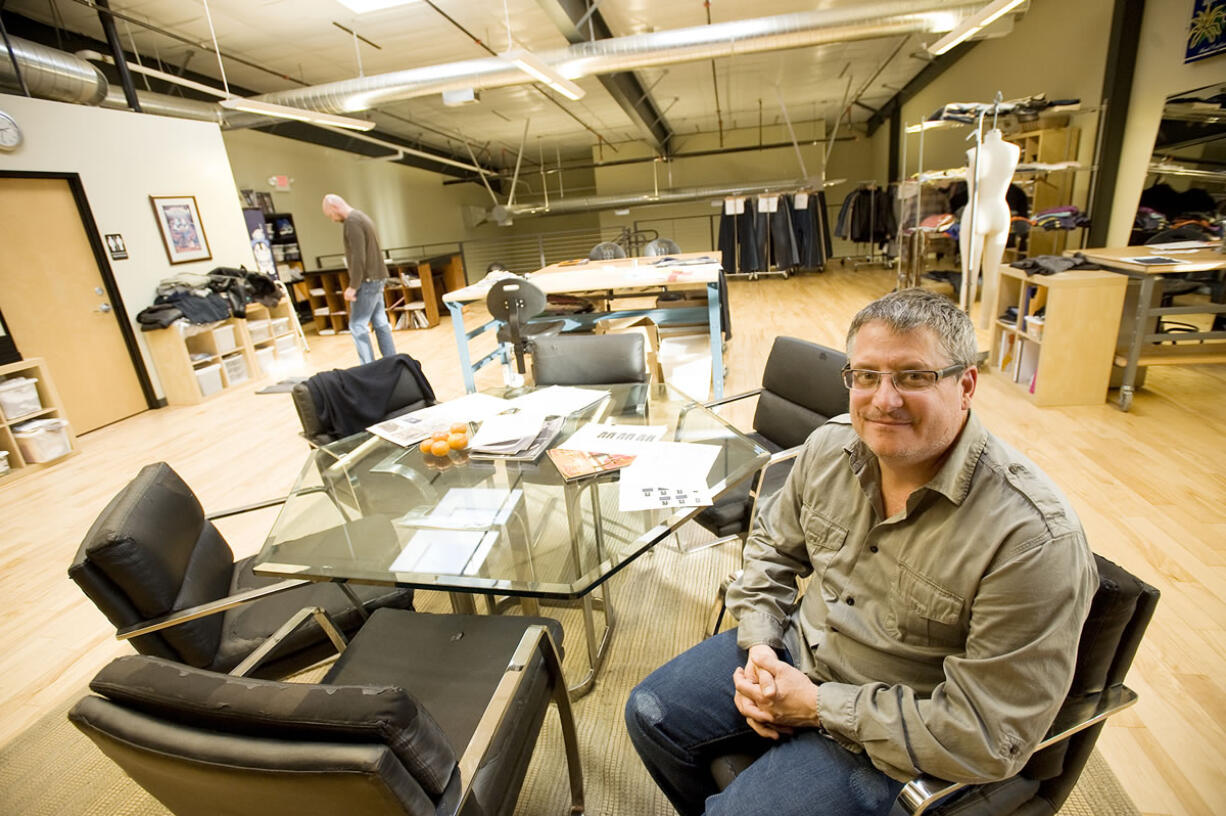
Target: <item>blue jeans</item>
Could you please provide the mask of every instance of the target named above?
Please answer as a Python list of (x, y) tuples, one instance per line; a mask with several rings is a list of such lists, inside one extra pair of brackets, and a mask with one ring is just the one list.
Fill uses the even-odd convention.
[[(875, 816), (887, 814), (903, 785), (875, 768), (865, 754), (854, 754), (814, 729), (802, 729), (775, 742), (755, 735), (733, 703), (732, 671), (746, 662), (747, 653), (736, 645), (736, 630), (730, 630), (698, 644), (650, 674), (630, 694), (625, 714), (629, 735), (646, 768), (681, 815), (763, 813), (772, 816)], [(718, 792), (708, 766), (715, 757), (737, 752), (762, 755), (724, 791)]]
[(361, 363), (369, 363), (374, 361), (374, 354), (367, 323), (373, 324), (381, 356), (386, 357), (394, 356), (396, 352), (383, 300), (384, 280), (370, 280), (361, 284), (356, 293), (356, 299), (352, 304), (349, 325)]

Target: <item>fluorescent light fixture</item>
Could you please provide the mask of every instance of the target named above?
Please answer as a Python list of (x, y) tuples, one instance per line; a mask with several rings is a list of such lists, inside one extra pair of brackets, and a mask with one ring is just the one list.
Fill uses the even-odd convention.
[(1026, 0), (994, 0), (966, 19), (956, 28), (931, 45), (927, 46), (927, 50), (934, 56), (940, 56), (976, 34), (1022, 4)]
[(375, 127), (375, 123), (371, 121), (340, 116), (293, 107), (274, 104), (258, 100), (238, 97), (220, 100), (218, 104), (223, 108), (322, 125), (326, 125), (367, 132)]
[(537, 80), (547, 85), (554, 90), (572, 100), (577, 100), (585, 96), (585, 91), (575, 83), (565, 77), (534, 54), (526, 50), (518, 49), (504, 53), (500, 56)]
[[(146, 67), (138, 63), (127, 62), (128, 71), (139, 73), (159, 79), (166, 82), (190, 88), (206, 94), (226, 99), (227, 94), (224, 90), (200, 83), (172, 74)], [(79, 58), (92, 61), (99, 61), (114, 65), (113, 57), (91, 50), (82, 50), (75, 53)]]
[(395, 7), (407, 4), (416, 0), (336, 0), (342, 5), (349, 9), (356, 14), (363, 14)]

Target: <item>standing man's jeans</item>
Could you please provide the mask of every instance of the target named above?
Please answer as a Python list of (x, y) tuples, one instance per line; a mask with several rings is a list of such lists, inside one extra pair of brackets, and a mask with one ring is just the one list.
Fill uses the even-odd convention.
[[(733, 703), (733, 670), (746, 663), (747, 653), (737, 646), (735, 629), (702, 642), (653, 672), (632, 691), (625, 710), (630, 738), (653, 779), (681, 814), (768, 814), (772, 816), (863, 816), (887, 814), (903, 785), (874, 768), (867, 756), (850, 752), (814, 729), (802, 729), (775, 742), (755, 735)], [(724, 791), (718, 793), (708, 766), (715, 757), (737, 752), (763, 754)]]
[(356, 293), (356, 298), (352, 303), (349, 323), (350, 331), (354, 340), (361, 363), (369, 363), (375, 360), (367, 323), (373, 324), (381, 356), (388, 357), (396, 354), (390, 326), (384, 307), (383, 296), (385, 280), (370, 280), (361, 284)]

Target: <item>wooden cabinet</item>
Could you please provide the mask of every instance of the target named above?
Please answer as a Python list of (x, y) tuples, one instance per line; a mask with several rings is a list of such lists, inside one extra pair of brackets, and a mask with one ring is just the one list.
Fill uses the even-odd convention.
[(1105, 402), (1127, 279), (1105, 270), (1075, 270), (1048, 276), (1038, 275), (1027, 277), (1024, 270), (1003, 266), (997, 300), (989, 362), (1039, 406), (1091, 405)]
[(217, 393), (265, 375), (272, 362), (282, 362), (287, 368), (301, 366), (303, 349), (295, 323), (296, 315), (288, 299), (284, 298), (276, 306), (266, 307), (257, 303), (247, 304), (246, 318), (231, 318), (223, 322), (195, 325), (179, 321), (167, 328), (143, 333), (152, 355), (167, 402), (173, 405), (196, 404)]
[[(1075, 127), (1051, 127), (1007, 135), (1005, 139), (1020, 147), (1019, 164), (1054, 164), (1076, 160), (1078, 155), (1080, 130)], [(1021, 175), (1014, 181), (1026, 189), (1031, 208), (1030, 217), (1043, 210), (1072, 203), (1075, 173), (1071, 168), (1043, 173)], [(1068, 231), (1060, 230), (1048, 231), (1035, 227), (1029, 232), (1028, 253), (1031, 257), (1043, 254), (1061, 254), (1068, 245)]]
[[(386, 310), (393, 329), (402, 330), (428, 328), (438, 325), (440, 318), (440, 300), (442, 293), (467, 286), (461, 255), (454, 254), (423, 260), (388, 261), (389, 279), (384, 292)], [(349, 283), (348, 270), (342, 266), (304, 272), (304, 280), (297, 285), (299, 294), (307, 298), (316, 330), (321, 334), (334, 334), (348, 329), (349, 305), (342, 296)]]
[(27, 360), (0, 366), (0, 381), (22, 378), (37, 380), (34, 386), (38, 399), (37, 407), (31, 404), (20, 406), (18, 411), (5, 411), (4, 403), (0, 403), (0, 450), (7, 453), (8, 470), (0, 474), (0, 483), (60, 461), (63, 457), (59, 456), (47, 462), (28, 461), (23, 455), (14, 428), (32, 420), (49, 419), (63, 420), (65, 424), (60, 432), (67, 438), (68, 456), (77, 451), (76, 439), (68, 423), (48, 369), (42, 358), (32, 358)]

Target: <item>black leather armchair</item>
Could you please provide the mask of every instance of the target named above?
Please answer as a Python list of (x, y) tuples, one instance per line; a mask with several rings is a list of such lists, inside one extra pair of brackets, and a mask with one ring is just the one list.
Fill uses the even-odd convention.
[(534, 381), (536, 385), (575, 385), (629, 383), (646, 383), (649, 378), (646, 366), (644, 336), (635, 332), (622, 334), (586, 335), (577, 334), (535, 338), (530, 342), (533, 364)]
[(435, 404), (435, 396), (417, 361), (407, 354), (400, 354), (350, 368), (321, 372), (292, 387), (291, 395), (303, 428), (302, 434), (313, 447), (322, 446), (359, 431), (372, 424)]
[[(1107, 718), (1136, 702), (1137, 694), (1123, 684), (1159, 598), (1159, 591), (1103, 557), (1095, 555), (1100, 583), (1081, 634), (1071, 688), (1047, 735), (1019, 774), (1004, 780), (977, 785), (965, 785), (922, 776), (906, 784), (891, 812), (891, 816), (928, 813), (944, 816), (1047, 816), (1057, 813), (1076, 784)], [(719, 757), (710, 764), (717, 785), (723, 790), (755, 757), (739, 754)]]
[(502, 279), (494, 283), (487, 295), (486, 303), (491, 316), (504, 323), (497, 330), (496, 336), (499, 344), (509, 344), (515, 356), (518, 374), (526, 373), (524, 355), (529, 341), (538, 337), (560, 334), (566, 321), (548, 321), (529, 323), (531, 319), (541, 314), (546, 308), (546, 296), (541, 289), (525, 279), (516, 277)]
[(230, 677), (145, 656), (121, 657), (104, 668), (90, 684), (96, 695), (78, 701), (68, 718), (129, 775), (177, 816), (305, 816), (341, 814), (432, 816), (458, 813), (503, 816), (513, 812), (550, 699), (558, 706), (570, 780), (573, 813), (583, 812), (582, 778), (575, 730), (557, 648), (563, 632), (558, 622), (542, 618), (414, 614), (384, 608), (374, 614), (318, 685)]
[[(229, 671), (244, 661), (302, 607), (321, 607), (345, 633), (358, 630), (370, 609), (386, 606), (412, 609), (413, 590), (364, 586), (351, 591), (346, 585), (266, 578), (253, 575), (250, 558), (238, 560), (212, 520), (281, 503), (283, 498), (206, 517), (195, 494), (166, 462), (147, 465), (103, 510), (86, 535), (67, 573), (138, 652), (216, 671)], [(280, 676), (315, 661), (331, 649), (329, 634), (317, 624), (309, 623), (286, 636), (260, 670), (266, 676)]]

